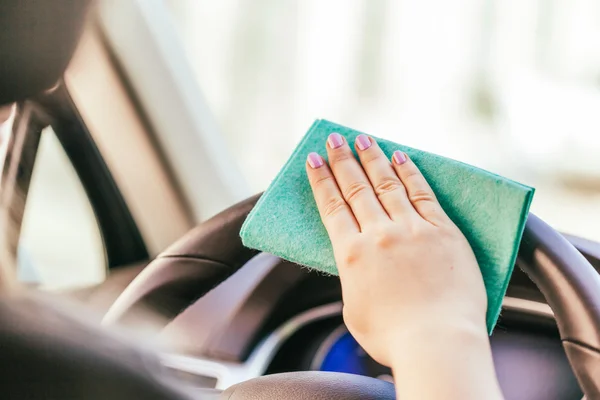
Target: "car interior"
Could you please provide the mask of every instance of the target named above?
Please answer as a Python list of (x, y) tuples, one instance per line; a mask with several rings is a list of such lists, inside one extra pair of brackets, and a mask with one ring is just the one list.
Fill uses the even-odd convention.
[[(366, 355), (343, 324), (340, 280), (242, 246), (239, 234), (242, 223), (261, 195), (246, 196), (238, 184), (217, 171), (204, 177), (214, 190), (214, 196), (202, 196), (206, 219), (190, 204), (199, 190), (181, 185), (191, 171), (181, 172), (186, 163), (208, 163), (212, 141), (200, 136), (192, 143), (159, 135), (142, 93), (134, 88), (134, 79), (118, 60), (119, 49), (89, 0), (3, 0), (0, 15), (0, 107), (12, 111), (8, 133), (1, 139), (4, 152), (0, 198), (2, 233), (0, 329), (3, 398), (178, 399), (395, 399), (392, 371)], [(600, 243), (559, 232), (531, 212), (528, 219), (498, 325), (490, 338), (498, 379), (506, 399), (600, 399)], [(107, 275), (99, 282), (74, 290), (40, 291), (24, 279), (17, 286), (10, 282), (23, 274), (34, 280), (36, 273), (27, 272), (27, 251), (20, 244), (32, 229), (26, 211), (32, 202), (36, 179), (58, 173), (44, 168), (42, 148), (51, 142), (60, 148), (81, 188), (99, 232), (98, 240)], [(64, 218), (79, 218), (74, 208), (45, 222), (46, 226), (62, 226)], [(223, 211), (221, 193), (234, 193), (235, 204)], [(198, 121), (180, 116), (177, 129), (185, 131)], [(188, 160), (180, 151), (182, 147), (200, 148), (198, 155)], [(39, 206), (44, 208), (57, 199), (41, 195)], [(87, 252), (87, 248), (74, 249), (66, 242), (67, 253)], [(165, 82), (176, 87), (176, 83), (165, 71)], [(75, 262), (65, 279), (79, 271)]]

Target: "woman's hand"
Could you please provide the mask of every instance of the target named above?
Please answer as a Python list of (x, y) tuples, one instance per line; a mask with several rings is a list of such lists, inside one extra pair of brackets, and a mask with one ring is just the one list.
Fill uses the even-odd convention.
[[(439, 204), (434, 193), (417, 167), (404, 153), (396, 151), (390, 163), (373, 138), (363, 135), (358, 136), (355, 146), (360, 159), (359, 164), (344, 138), (334, 132), (327, 140), (329, 167), (317, 153), (311, 153), (307, 160), (307, 172), (320, 214), (331, 240), (341, 280), (344, 304), (343, 316), (349, 331), (374, 359), (393, 368), (396, 376), (400, 369), (408, 369), (414, 374), (416, 363), (445, 361), (427, 358), (428, 353), (438, 352), (438, 347), (454, 346), (458, 349), (475, 344), (489, 355), (486, 321), (487, 298), (480, 270), (470, 245)], [(484, 361), (489, 369), (492, 361), (490, 357)], [(454, 368), (450, 359), (448, 368)]]

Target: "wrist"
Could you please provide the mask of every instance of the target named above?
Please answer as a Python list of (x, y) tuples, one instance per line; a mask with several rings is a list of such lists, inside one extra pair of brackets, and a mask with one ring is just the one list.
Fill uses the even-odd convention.
[(434, 320), (429, 319), (429, 321), (413, 324), (409, 327), (405, 327), (400, 333), (394, 335), (392, 343), (392, 352), (394, 356), (390, 357), (391, 367), (396, 368), (408, 359), (430, 353), (434, 356), (440, 352), (449, 353), (460, 353), (464, 355), (470, 352), (487, 353), (491, 355), (488, 332), (485, 323), (478, 323), (468, 320), (451, 320), (447, 321), (442, 319)]
[(399, 398), (412, 399), (444, 399), (448, 398), (473, 399), (501, 399), (502, 395), (496, 378), (489, 339), (484, 323), (474, 323), (470, 321), (454, 321), (444, 322), (440, 320), (407, 329), (400, 337), (390, 355), (391, 366)]

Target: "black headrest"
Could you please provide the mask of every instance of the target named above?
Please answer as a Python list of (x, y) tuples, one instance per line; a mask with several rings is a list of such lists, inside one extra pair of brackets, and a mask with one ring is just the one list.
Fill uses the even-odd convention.
[(24, 99), (52, 87), (61, 77), (72, 55), (82, 30), (90, 0), (0, 0), (0, 105)]

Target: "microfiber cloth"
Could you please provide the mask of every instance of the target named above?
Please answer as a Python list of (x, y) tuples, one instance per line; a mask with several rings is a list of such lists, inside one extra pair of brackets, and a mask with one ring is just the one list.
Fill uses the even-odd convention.
[[(490, 335), (496, 323), (509, 280), (512, 273), (519, 245), (533, 195), (534, 189), (497, 175), (457, 161), (381, 139), (375, 138), (386, 155), (390, 157), (395, 150), (400, 150), (408, 154), (429, 182), (444, 210), (468, 239), (480, 266), (488, 296), (487, 325)], [(317, 152), (325, 157), (325, 145), (328, 135), (334, 132), (341, 133), (351, 144), (361, 132), (324, 120), (317, 120), (308, 131), (287, 162), (248, 216), (241, 229), (240, 235), (245, 246), (273, 254), (287, 260), (330, 274), (338, 275), (330, 240), (320, 218), (305, 171), (306, 157), (311, 152)]]

